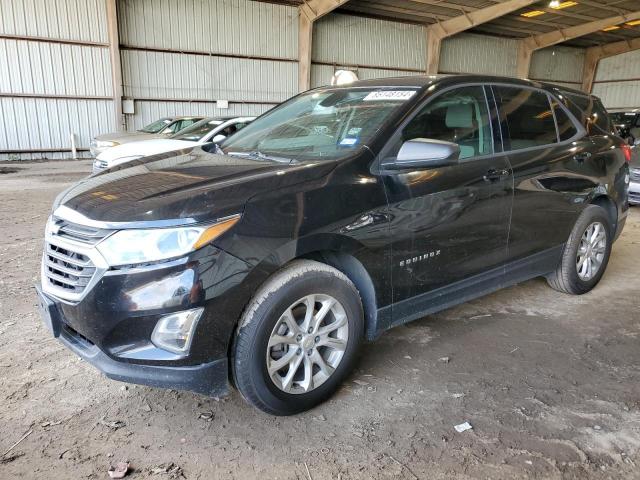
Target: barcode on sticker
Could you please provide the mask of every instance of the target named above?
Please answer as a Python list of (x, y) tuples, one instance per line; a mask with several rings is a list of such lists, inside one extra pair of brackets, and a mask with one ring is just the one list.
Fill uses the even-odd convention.
[(378, 91), (372, 92), (365, 96), (363, 100), (366, 101), (379, 101), (384, 100), (401, 101), (405, 101), (411, 98), (416, 92), (408, 90), (402, 91)]

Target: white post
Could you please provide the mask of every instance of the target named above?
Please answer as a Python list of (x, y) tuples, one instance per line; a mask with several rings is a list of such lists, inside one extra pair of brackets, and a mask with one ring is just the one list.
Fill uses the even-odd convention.
[(77, 159), (77, 155), (76, 136), (73, 132), (70, 134), (71, 144), (72, 157), (75, 161)]

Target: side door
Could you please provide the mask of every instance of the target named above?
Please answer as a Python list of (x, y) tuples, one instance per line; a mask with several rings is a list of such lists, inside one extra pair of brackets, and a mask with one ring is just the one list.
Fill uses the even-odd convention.
[(546, 92), (533, 88), (505, 85), (492, 86), (500, 114), (504, 147), (513, 171), (514, 189), (513, 207), (509, 240), (509, 262), (534, 260), (530, 268), (549, 269), (555, 265), (562, 245), (567, 239), (582, 205), (581, 197), (585, 197), (595, 185), (584, 171), (595, 147), (586, 133), (568, 114), (566, 108)]
[(495, 114), (495, 106), (491, 110), (483, 85), (469, 85), (446, 90), (429, 100), (394, 136), (381, 153), (383, 164), (392, 161), (405, 141), (420, 138), (440, 140), (457, 143), (460, 147), (460, 158), (457, 164), (434, 168), (410, 170), (382, 170), (381, 174), (389, 204), (390, 234), (392, 247), (393, 307), (393, 322), (397, 323), (428, 309), (433, 295), (438, 296), (445, 286), (457, 291), (482, 282), (482, 276), (488, 281), (500, 283), (506, 257), (512, 192), (512, 179), (507, 157), (495, 154), (491, 116)]

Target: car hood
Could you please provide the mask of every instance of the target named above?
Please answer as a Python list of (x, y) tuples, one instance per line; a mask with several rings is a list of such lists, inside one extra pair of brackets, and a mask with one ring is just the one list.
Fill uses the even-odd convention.
[(261, 159), (257, 160), (209, 153), (199, 147), (175, 152), (138, 159), (109, 169), (82, 180), (59, 195), (54, 205), (54, 211), (62, 205), (91, 220), (106, 222), (160, 222), (174, 225), (208, 221), (241, 212), (248, 199), (265, 191), (276, 191), (287, 186), (320, 178), (326, 175), (335, 168), (336, 163), (331, 161), (292, 163), (285, 163)]
[(158, 138), (154, 139), (147, 139), (128, 143), (110, 148), (98, 155), (99, 160), (107, 161), (110, 166), (115, 165), (119, 159), (137, 156), (148, 156), (168, 152), (177, 151), (196, 146), (197, 142), (170, 139), (166, 138)]

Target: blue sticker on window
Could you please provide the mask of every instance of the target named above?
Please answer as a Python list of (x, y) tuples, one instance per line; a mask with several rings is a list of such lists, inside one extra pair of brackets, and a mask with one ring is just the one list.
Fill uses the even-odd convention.
[(340, 145), (347, 146), (351, 146), (357, 144), (358, 140), (358, 138), (354, 138), (346, 137), (348, 138), (344, 138), (340, 143)]

